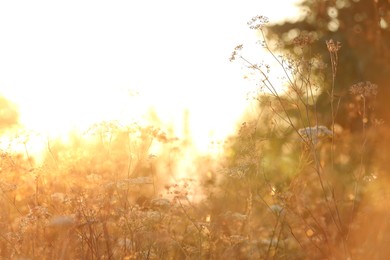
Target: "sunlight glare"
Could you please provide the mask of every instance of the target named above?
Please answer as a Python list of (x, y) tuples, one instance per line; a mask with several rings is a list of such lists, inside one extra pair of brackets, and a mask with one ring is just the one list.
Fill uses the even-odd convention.
[[(260, 12), (275, 21), (291, 16), (294, 12), (286, 6), (292, 6), (295, 1), (273, 1), (265, 3), (258, 1), (243, 1), (238, 5), (225, 2), (198, 1), (194, 4), (171, 0), (142, 2), (118, 1), (113, 2), (93, 1), (68, 1), (64, 2), (42, 1), (2, 2), (0, 6), (0, 32), (3, 39), (0, 43), (0, 93), (19, 106), (20, 123), (29, 129), (43, 133), (48, 139), (64, 136), (71, 131), (83, 131), (94, 123), (106, 120), (119, 120), (122, 124), (143, 119), (151, 109), (157, 111), (159, 119), (167, 125), (173, 124), (178, 129), (177, 136), (182, 135), (185, 111), (189, 111), (189, 125), (193, 145), (202, 153), (210, 152), (210, 141), (219, 142), (235, 131), (235, 126), (246, 106), (246, 85), (240, 69), (228, 62), (229, 55), (236, 44), (254, 40), (257, 34), (247, 28), (246, 21)], [(285, 4), (284, 8), (279, 7), (281, 3)]]

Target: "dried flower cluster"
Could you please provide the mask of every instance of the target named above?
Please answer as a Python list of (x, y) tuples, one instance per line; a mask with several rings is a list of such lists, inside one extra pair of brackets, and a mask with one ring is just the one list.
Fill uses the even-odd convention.
[(329, 39), (331, 40), (326, 41), (327, 48), (330, 53), (337, 53), (341, 48), (341, 44), (340, 42), (336, 42), (332, 40), (334, 39)]
[(261, 30), (265, 25), (269, 23), (269, 21), (268, 17), (260, 15), (256, 15), (258, 16), (251, 17), (253, 18), (249, 21), (247, 23), (250, 29)]
[(366, 97), (376, 96), (378, 92), (378, 87), (377, 85), (370, 82), (370, 81), (366, 81), (364, 82), (360, 82), (353, 85), (349, 88), (351, 94), (356, 95), (360, 95)]
[(235, 59), (238, 54), (238, 52), (242, 50), (243, 46), (242, 43), (241, 45), (237, 45), (234, 49), (232, 53), (230, 58), (229, 59), (231, 62), (235, 60)]
[(310, 45), (314, 42), (314, 38), (309, 34), (301, 34), (293, 40), (293, 44), (300, 47), (304, 47)]

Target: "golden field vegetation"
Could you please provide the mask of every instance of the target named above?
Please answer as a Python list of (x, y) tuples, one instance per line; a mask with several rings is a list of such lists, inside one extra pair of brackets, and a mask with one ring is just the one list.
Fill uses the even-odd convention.
[[(378, 89), (372, 82), (363, 82), (351, 86), (348, 93), (351, 103), (348, 117), (360, 120), (359, 129), (351, 130), (341, 126), (336, 118), (341, 99), (334, 94), (332, 81), (324, 83), (323, 74), (330, 71), (332, 80), (337, 76), (339, 43), (329, 39), (323, 46), (328, 49), (330, 63), (328, 67), (314, 55), (309, 55), (310, 38), (302, 34), (294, 42), (303, 52), (299, 58), (275, 55), (266, 41), (261, 42), (262, 47), (268, 50), (283, 69), (287, 91), (280, 94), (269, 78), (271, 68), (266, 64), (256, 64), (240, 54), (242, 46), (236, 46), (231, 59), (241, 62), (260, 77), (258, 91), (252, 96), (258, 106), (258, 114), (242, 123), (237, 133), (223, 144), (223, 152), (220, 157), (194, 155), (187, 168), (181, 168), (184, 153), (192, 150), (187, 140), (178, 140), (173, 133), (163, 131), (155, 126), (121, 125), (117, 122), (104, 122), (94, 125), (84, 136), (74, 135), (67, 144), (55, 140), (48, 142), (43, 162), (36, 163), (28, 151), (29, 133), (18, 136), (13, 140), (26, 149), (14, 153), (11, 147), (1, 151), (0, 174), (1, 203), (0, 220), (0, 255), (2, 259), (382, 259), (390, 255), (388, 182), (385, 175), (386, 165), (385, 147), (378, 144), (377, 136), (384, 132), (381, 121), (372, 114)], [(316, 109), (317, 94), (325, 84), (330, 100), (327, 113)], [(250, 26), (262, 33), (267, 19), (259, 15), (250, 22)], [(156, 154), (150, 153), (153, 146), (159, 147)]]

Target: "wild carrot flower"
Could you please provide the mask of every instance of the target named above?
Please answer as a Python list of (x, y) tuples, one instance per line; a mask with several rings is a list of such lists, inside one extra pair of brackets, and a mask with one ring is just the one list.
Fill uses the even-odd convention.
[(231, 61), (234, 61), (240, 50), (241, 51), (243, 47), (243, 45), (241, 44), (239, 45), (237, 45), (234, 49), (229, 60), (229, 61), (233, 62)]
[(315, 144), (318, 143), (319, 138), (327, 137), (331, 137), (333, 134), (331, 130), (330, 130), (325, 126), (313, 126), (315, 127), (310, 127), (302, 128), (298, 130), (299, 135), (306, 141), (311, 141)]
[(49, 226), (70, 226), (76, 223), (74, 216), (70, 215), (62, 215), (60, 216), (55, 216), (52, 218), (51, 219), (49, 223)]
[(367, 97), (376, 96), (378, 92), (377, 88), (379, 87), (377, 85), (370, 82), (371, 81), (366, 81), (364, 82), (360, 82), (353, 85), (349, 88), (351, 94), (355, 95), (359, 95), (365, 97)]
[(252, 17), (250, 21), (247, 22), (248, 25), (250, 29), (261, 30), (269, 21), (268, 17), (260, 15), (259, 15)]

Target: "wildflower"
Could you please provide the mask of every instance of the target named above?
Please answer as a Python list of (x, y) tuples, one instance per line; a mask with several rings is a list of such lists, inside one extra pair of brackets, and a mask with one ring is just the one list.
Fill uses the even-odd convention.
[(74, 216), (55, 216), (50, 220), (49, 225), (50, 226), (70, 226), (74, 224), (75, 222)]
[(105, 185), (105, 188), (108, 189), (112, 189), (116, 187), (117, 188), (123, 190), (127, 190), (129, 187), (129, 185), (136, 185), (147, 184), (151, 184), (153, 183), (153, 179), (150, 177), (144, 176), (140, 176), (142, 177), (138, 177), (129, 179), (125, 179), (114, 182), (111, 182)]
[(304, 47), (309, 45), (313, 43), (314, 39), (313, 38), (310, 34), (301, 34), (293, 40), (294, 45), (296, 45), (300, 47)]
[(47, 207), (43, 206), (37, 206), (35, 207), (31, 209), (30, 208), (30, 212), (29, 214), (39, 217), (45, 217), (50, 215), (49, 210)]
[(327, 48), (330, 53), (336, 53), (340, 50), (341, 46), (341, 43), (339, 42), (334, 42), (333, 39), (328, 40), (330, 41), (326, 41)]
[(161, 198), (157, 198), (159, 199), (153, 199), (151, 202), (152, 206), (156, 208), (168, 208), (171, 204), (169, 200), (167, 199)]
[(242, 43), (241, 45), (237, 45), (234, 49), (232, 53), (230, 58), (229, 59), (230, 62), (234, 61), (240, 50), (241, 51), (243, 47)]
[(315, 145), (318, 141), (318, 138), (323, 137), (331, 137), (333, 134), (331, 130), (330, 130), (325, 126), (313, 126), (315, 127), (310, 127), (302, 128), (298, 130), (299, 135), (306, 141), (312, 141)]
[(0, 189), (4, 192), (9, 192), (13, 191), (17, 189), (17, 185), (12, 183), (8, 183), (1, 180), (0, 183)]
[(241, 178), (245, 176), (248, 173), (249, 167), (245, 165), (239, 165), (241, 166), (226, 168), (222, 169), (217, 172), (219, 172), (233, 178)]
[(249, 21), (247, 23), (250, 29), (261, 30), (264, 26), (265, 24), (269, 23), (269, 21), (268, 17), (260, 15), (256, 15), (258, 16), (251, 17), (253, 18)]
[(365, 97), (367, 97), (376, 96), (378, 92), (377, 88), (379, 87), (375, 84), (374, 84), (369, 81), (364, 81), (366, 82), (360, 82), (352, 85), (349, 89), (351, 94), (355, 95), (359, 95)]
[(162, 220), (162, 216), (160, 212), (156, 211), (148, 211), (146, 214), (147, 219), (151, 222), (154, 223), (160, 222)]

